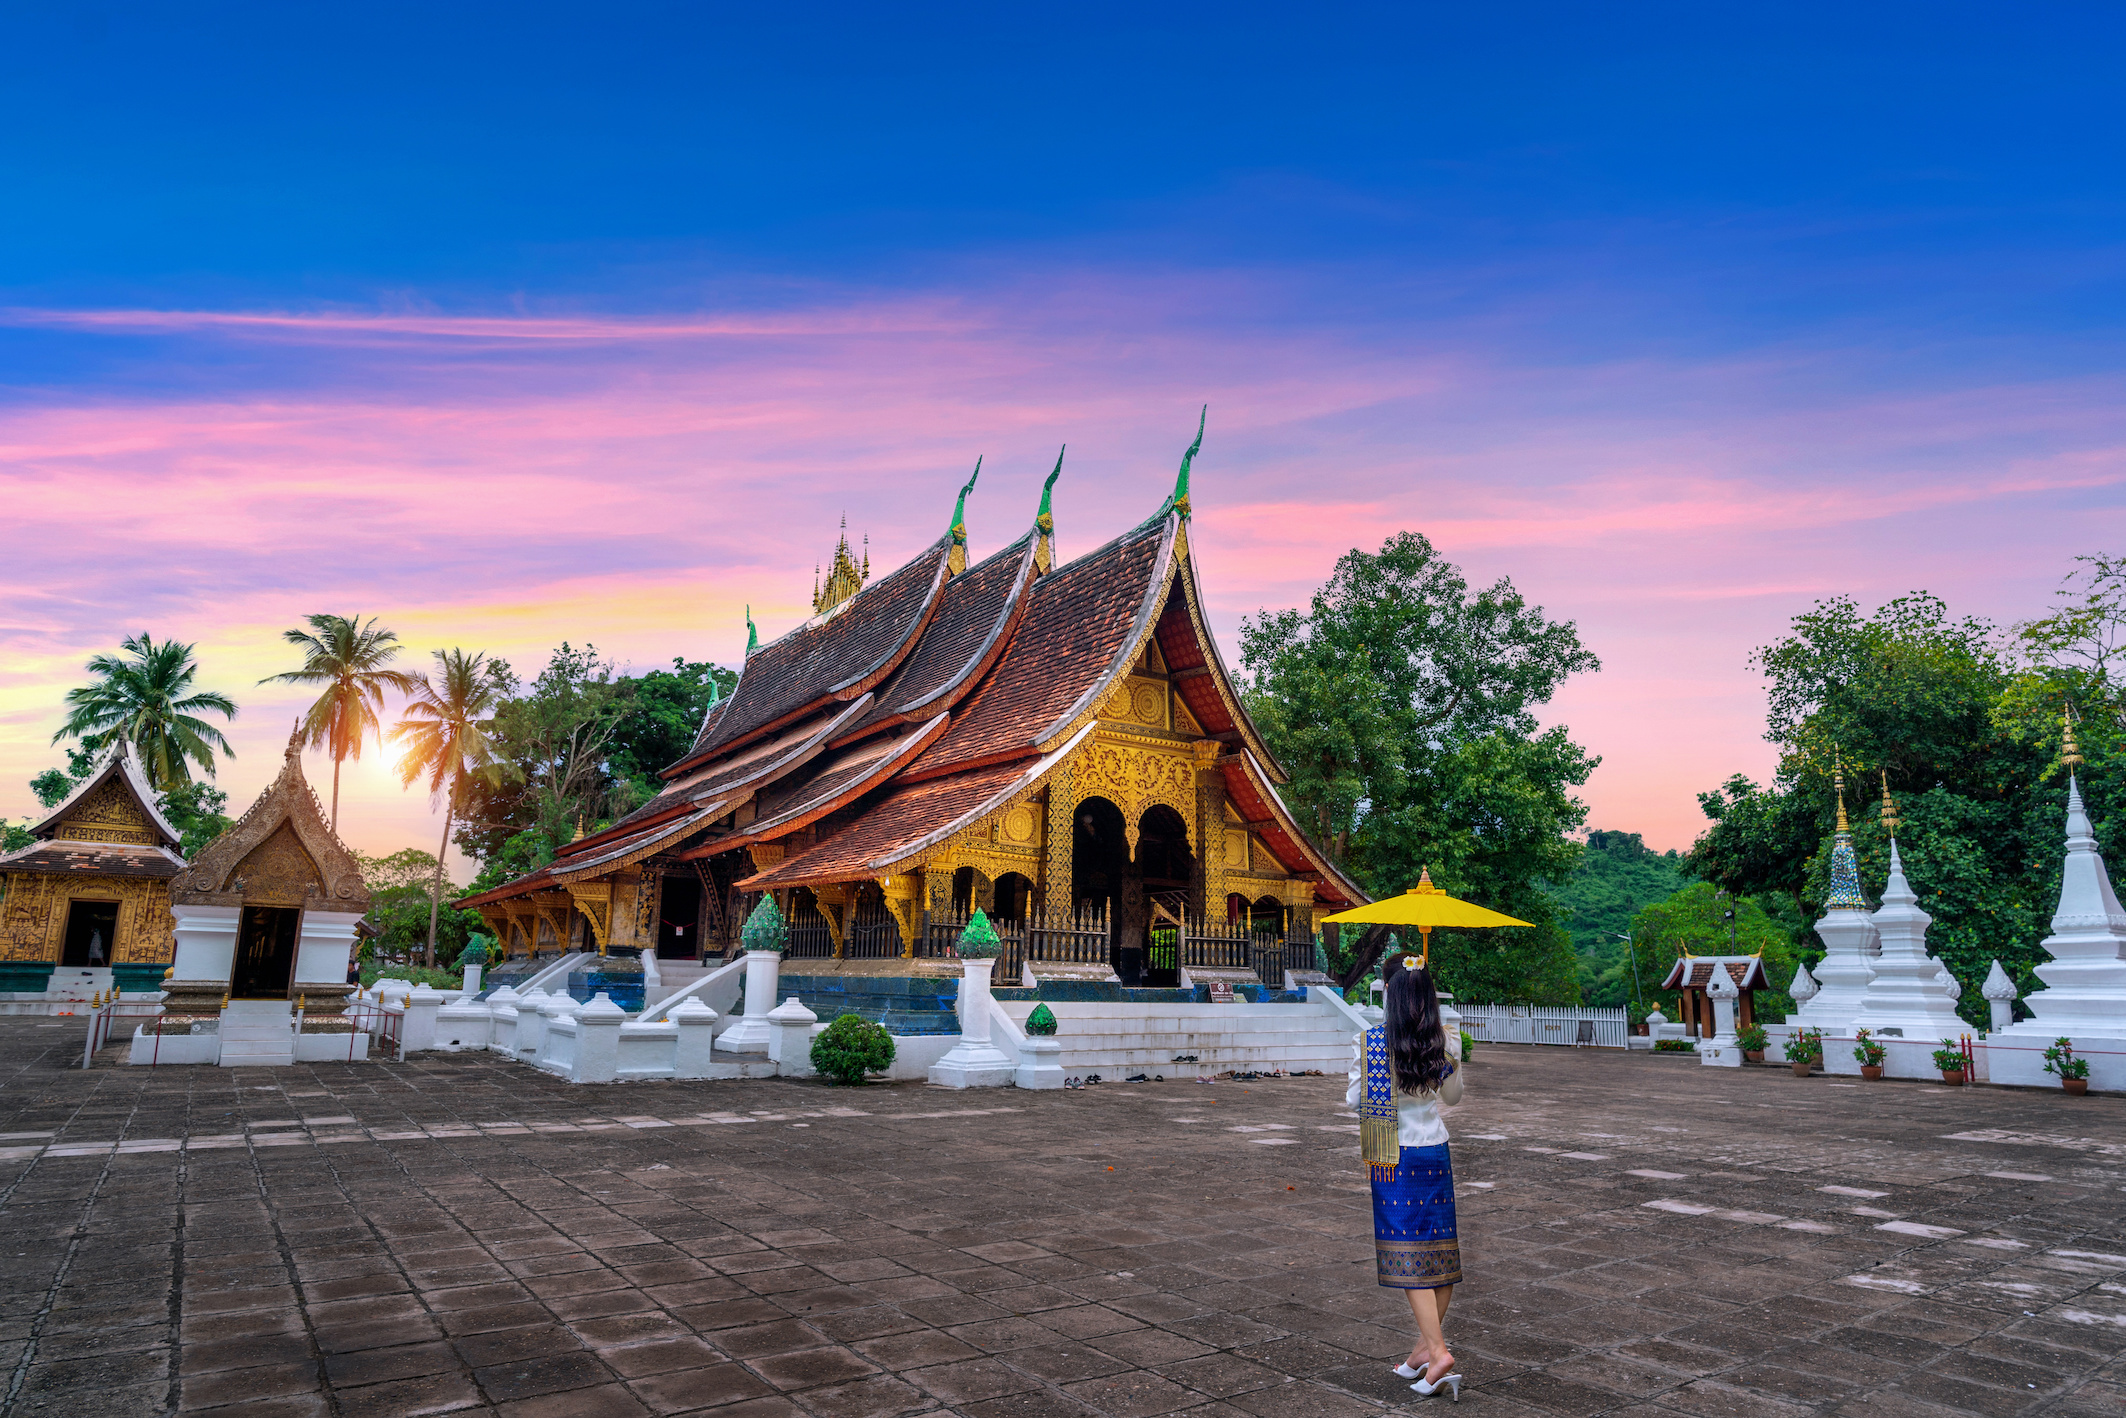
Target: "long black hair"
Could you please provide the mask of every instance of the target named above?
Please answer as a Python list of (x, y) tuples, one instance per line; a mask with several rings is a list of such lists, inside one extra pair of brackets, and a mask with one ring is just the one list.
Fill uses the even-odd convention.
[(1428, 969), (1407, 967), (1391, 974), (1385, 993), (1385, 1036), (1397, 1088), (1405, 1093), (1435, 1092), (1454, 1069), (1448, 1053), (1438, 994)]

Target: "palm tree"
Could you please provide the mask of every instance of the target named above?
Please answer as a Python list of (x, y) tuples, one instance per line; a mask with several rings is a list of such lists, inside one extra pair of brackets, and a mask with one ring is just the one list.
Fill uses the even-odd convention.
[(384, 667), (400, 652), (396, 633), (357, 618), (323, 614), (306, 617), (311, 630), (289, 629), (283, 639), (304, 649), (305, 659), (301, 669), (267, 677), (259, 683), (323, 684), (326, 688), (305, 714), (299, 730), (306, 748), (327, 748), (334, 762), (330, 823), (336, 833), (341, 764), (347, 758), (359, 759), (365, 739), (381, 734), (380, 716), (386, 688), (410, 694), (421, 681), (416, 674)]
[(212, 777), (217, 746), (227, 757), (235, 757), (223, 734), (195, 714), (208, 711), (233, 720), (238, 706), (223, 693), (191, 690), (197, 670), (193, 645), (167, 640), (158, 644), (145, 632), (122, 642), (123, 657), (97, 654), (85, 666), (100, 681), (68, 691), (64, 698), (69, 714), (53, 741), (78, 736), (87, 750), (98, 751), (119, 739), (130, 740), (138, 750), (152, 786), (161, 793), (191, 782), (191, 763)]
[(437, 665), (433, 678), (418, 678), (403, 717), (390, 734), (407, 745), (398, 766), (404, 786), (420, 778), (427, 778), (432, 804), (442, 802), (446, 819), (435, 867), (425, 964), (433, 968), (445, 854), (450, 840), (458, 798), (467, 780), (478, 777), (494, 784), (504, 775), (508, 766), (497, 758), (488, 733), (494, 712), (507, 691), (494, 663), (456, 648), (432, 652)]

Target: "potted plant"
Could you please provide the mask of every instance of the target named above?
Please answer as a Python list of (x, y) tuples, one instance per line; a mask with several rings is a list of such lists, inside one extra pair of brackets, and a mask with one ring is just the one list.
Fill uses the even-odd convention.
[(2071, 1038), (2059, 1037), (2044, 1053), (2044, 1071), (2055, 1074), (2061, 1079), (2063, 1090), (2069, 1094), (2078, 1096), (2087, 1093), (2089, 1066), (2087, 1059), (2075, 1058)]
[(1933, 1051), (1932, 1060), (1941, 1073), (1943, 1082), (1951, 1086), (1962, 1086), (1966, 1081), (1966, 1061), (1962, 1051), (1955, 1041), (1944, 1038), (1941, 1047)]
[(1762, 1063), (1768, 1042), (1767, 1031), (1760, 1025), (1753, 1023), (1738, 1031), (1737, 1040), (1747, 1062)]
[(1885, 1047), (1871, 1038), (1869, 1029), (1857, 1030), (1854, 1056), (1859, 1063), (1861, 1076), (1868, 1080), (1881, 1079), (1886, 1051)]
[(1797, 1078), (1804, 1078), (1808, 1076), (1812, 1068), (1822, 1058), (1822, 1038), (1820, 1030), (1807, 1029), (1793, 1031), (1785, 1042), (1785, 1056)]

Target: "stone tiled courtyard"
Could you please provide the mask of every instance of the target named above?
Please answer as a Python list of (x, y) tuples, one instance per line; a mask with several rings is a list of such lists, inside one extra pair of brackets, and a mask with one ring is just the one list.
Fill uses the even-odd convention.
[[(5, 1413), (300, 1415), (776, 1415), (1356, 1415), (1420, 1403), (1386, 1368), (1407, 1346), (1407, 1309), (1372, 1282), (1368, 1198), (1339, 1078), (1105, 1086), (1066, 1094), (747, 1082), (572, 1088), (481, 1055), (273, 1070), (79, 1068), (75, 1020), (0, 1019), (0, 1206), (5, 1208)], [(1469, 1100), (1453, 1116), (1467, 1267), (1448, 1326), (1478, 1414), (2122, 1414), (2126, 1394), (2126, 1100), (1708, 1070), (1689, 1060), (1499, 1047), (1473, 1062)]]

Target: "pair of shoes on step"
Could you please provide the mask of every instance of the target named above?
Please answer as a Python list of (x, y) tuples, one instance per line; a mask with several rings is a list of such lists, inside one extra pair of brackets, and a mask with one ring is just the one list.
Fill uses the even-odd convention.
[(1067, 1077), (1063, 1085), (1065, 1089), (1082, 1089), (1084, 1085), (1083, 1081), (1079, 1078), (1075, 1076)]
[(1392, 1370), (1399, 1378), (1419, 1380), (1409, 1386), (1421, 1397), (1429, 1397), (1444, 1388), (1448, 1391), (1453, 1401), (1458, 1403), (1461, 1374), (1455, 1370), (1442, 1375), (1436, 1382), (1426, 1383), (1425, 1376), (1430, 1364), (1412, 1368), (1406, 1363), (1400, 1363)]

